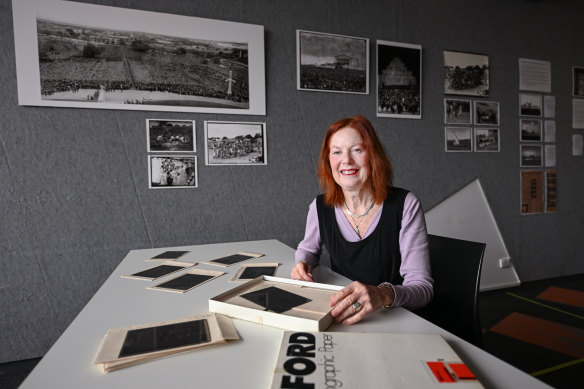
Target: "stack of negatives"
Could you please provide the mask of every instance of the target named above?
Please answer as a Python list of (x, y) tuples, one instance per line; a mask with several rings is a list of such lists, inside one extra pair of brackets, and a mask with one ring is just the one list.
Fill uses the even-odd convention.
[(174, 320), (108, 330), (95, 359), (94, 364), (100, 365), (105, 372), (114, 370), (159, 358), (189, 351), (202, 347), (239, 339), (237, 332), (230, 318), (219, 314), (211, 313), (207, 313)]

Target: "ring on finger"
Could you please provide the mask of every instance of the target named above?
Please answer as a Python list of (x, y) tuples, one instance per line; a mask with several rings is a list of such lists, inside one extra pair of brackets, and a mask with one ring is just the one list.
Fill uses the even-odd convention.
[(352, 307), (355, 313), (356, 313), (361, 309), (362, 305), (358, 301), (354, 303), (353, 302)]

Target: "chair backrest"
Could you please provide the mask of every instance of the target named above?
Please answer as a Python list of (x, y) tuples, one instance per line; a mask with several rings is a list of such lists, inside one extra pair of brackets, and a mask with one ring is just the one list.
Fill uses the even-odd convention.
[(414, 312), (429, 321), (467, 341), (482, 348), (482, 332), (480, 322), (478, 301), (481, 269), (486, 244), (450, 238), (429, 234), (430, 259), (434, 284), (434, 298), (427, 306)]

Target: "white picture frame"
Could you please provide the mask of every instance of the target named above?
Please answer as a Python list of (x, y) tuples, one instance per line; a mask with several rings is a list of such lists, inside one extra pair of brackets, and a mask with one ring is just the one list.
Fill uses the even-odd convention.
[(193, 155), (148, 155), (148, 167), (149, 189), (172, 189), (187, 188), (192, 189), (198, 187), (198, 180), (197, 157)]
[(205, 145), (205, 165), (215, 166), (238, 165), (267, 165), (267, 145), (266, 122), (210, 121), (204, 121)]
[(146, 119), (147, 141), (147, 152), (181, 153), (182, 152), (196, 152), (196, 124), (194, 120), (162, 119)]
[[(18, 97), (19, 105), (85, 108), (265, 115), (265, 85), (264, 26), (256, 25), (57, 0), (12, 0), (14, 24)], [(204, 58), (204, 54), (211, 53), (211, 58)]]

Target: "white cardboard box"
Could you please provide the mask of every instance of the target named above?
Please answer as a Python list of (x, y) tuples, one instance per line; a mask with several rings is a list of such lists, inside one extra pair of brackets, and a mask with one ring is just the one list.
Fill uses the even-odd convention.
[[(329, 305), (329, 297), (344, 287), (340, 286), (301, 281), (269, 276), (261, 276), (236, 287), (209, 300), (209, 311), (219, 313), (235, 318), (294, 331), (324, 331), (332, 322), (332, 317), (330, 313), (332, 309)], [(296, 307), (280, 313), (269, 311), (259, 305), (244, 299), (240, 295), (262, 289), (272, 286), (312, 299), (311, 301)]]

